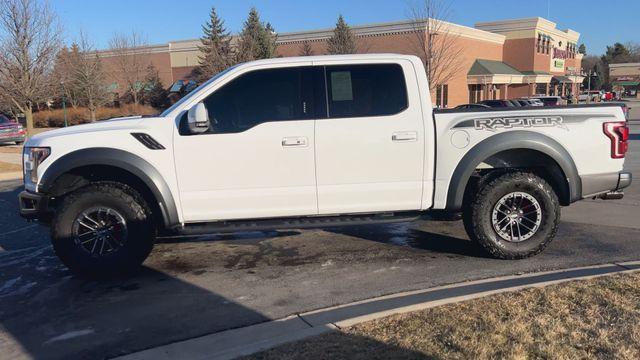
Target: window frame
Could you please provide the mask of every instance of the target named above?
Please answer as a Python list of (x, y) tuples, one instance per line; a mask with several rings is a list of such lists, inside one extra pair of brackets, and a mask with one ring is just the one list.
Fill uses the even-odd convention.
[[(241, 134), (265, 123), (280, 122), (305, 121), (314, 120), (318, 118), (318, 98), (315, 86), (316, 66), (308, 64), (302, 64), (293, 66), (261, 67), (247, 70), (238, 74), (206, 94), (200, 98), (196, 103), (206, 103), (207, 99), (223, 89), (246, 76), (258, 72), (278, 70), (301, 70), (301, 92), (306, 85), (311, 92), (308, 99), (311, 104), (307, 106), (309, 118), (305, 118), (285, 120), (270, 120), (258, 123), (248, 128), (241, 131), (229, 132), (222, 132), (208, 131), (201, 133), (191, 133), (186, 128), (188, 112), (188, 108), (184, 109), (178, 116), (179, 135), (184, 136), (213, 135), (224, 135)], [(300, 99), (305, 101), (305, 93), (300, 93)], [(305, 76), (305, 70), (307, 70), (310, 76)]]
[[(323, 69), (324, 86), (324, 97), (326, 112), (326, 117), (322, 118), (317, 118), (317, 120), (328, 119), (326, 120), (343, 119), (370, 118), (390, 117), (397, 116), (407, 111), (411, 106), (405, 70), (401, 64), (397, 62), (364, 62), (360, 63), (343, 63), (333, 64), (315, 65)], [(383, 65), (392, 66), (398, 68), (402, 75), (402, 81), (404, 89), (405, 106), (397, 112), (391, 114), (377, 115), (359, 115), (347, 116), (331, 117), (329, 96), (328, 69), (333, 68), (358, 67), (361, 66), (385, 66)]]

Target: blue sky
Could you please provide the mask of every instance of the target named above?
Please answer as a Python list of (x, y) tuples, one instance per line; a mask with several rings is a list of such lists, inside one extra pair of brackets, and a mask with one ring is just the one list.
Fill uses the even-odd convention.
[[(201, 24), (207, 20), (209, 9), (214, 5), (231, 32), (238, 32), (251, 6), (256, 6), (264, 20), (271, 22), (278, 32), (283, 32), (333, 27), (338, 14), (343, 14), (348, 23), (353, 25), (400, 20), (408, 18), (410, 0), (221, 0), (112, 0), (106, 1), (72, 0), (51, 0), (51, 4), (58, 14), (63, 24), (67, 41), (75, 39), (81, 29), (89, 35), (98, 49), (107, 47), (109, 38), (116, 32), (127, 32), (134, 30), (144, 34), (149, 43), (165, 43), (169, 41), (196, 38), (201, 35)], [(640, 42), (640, 30), (637, 23), (640, 12), (640, 0), (485, 0), (451, 0), (452, 13), (449, 21), (468, 26), (478, 22), (513, 18), (541, 16), (556, 22), (561, 29), (570, 28), (581, 33), (581, 42), (585, 43), (590, 54), (602, 54), (609, 43), (631, 41)]]

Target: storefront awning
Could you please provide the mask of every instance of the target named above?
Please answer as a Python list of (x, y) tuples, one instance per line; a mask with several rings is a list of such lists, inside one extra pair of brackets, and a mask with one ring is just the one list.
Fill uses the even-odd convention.
[(552, 82), (565, 83), (573, 83), (573, 80), (566, 76), (555, 76), (552, 78)]
[(640, 81), (620, 81), (618, 82), (613, 82), (612, 85), (625, 86), (636, 86), (640, 85)]
[(482, 59), (477, 59), (473, 64), (467, 74), (473, 76), (476, 75), (524, 75), (520, 71), (503, 62), (499, 61)]

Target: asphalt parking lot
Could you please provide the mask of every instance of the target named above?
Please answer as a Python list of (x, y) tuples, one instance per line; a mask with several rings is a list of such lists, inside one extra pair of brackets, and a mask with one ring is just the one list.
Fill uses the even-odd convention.
[[(636, 181), (627, 191), (624, 199), (617, 201), (586, 200), (563, 210), (563, 221), (557, 238), (541, 255), (516, 262), (485, 258), (467, 238), (460, 222), (421, 221), (417, 223), (352, 227), (309, 231), (281, 231), (242, 233), (234, 235), (160, 239), (142, 271), (132, 278), (98, 282), (75, 278), (62, 266), (52, 252), (46, 228), (23, 221), (17, 214), (16, 196), (22, 185), (17, 181), (0, 182), (0, 357), (72, 358), (106, 358), (172, 342), (279, 318), (296, 313), (385, 294), (493, 276), (640, 259), (640, 247), (636, 244), (640, 234), (640, 182)], [(640, 175), (640, 125), (634, 125), (626, 167)]]

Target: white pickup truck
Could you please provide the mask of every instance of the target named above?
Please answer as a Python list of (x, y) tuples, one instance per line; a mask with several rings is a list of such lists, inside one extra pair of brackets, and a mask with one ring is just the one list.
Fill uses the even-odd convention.
[(197, 234), (269, 229), (321, 227), (410, 220), (435, 211), (462, 214), (467, 234), (492, 256), (507, 259), (523, 258), (540, 252), (556, 234), (560, 217), (560, 207), (590, 197), (621, 198), (621, 190), (631, 184), (631, 174), (622, 170), (629, 132), (622, 109), (616, 104), (537, 108), (433, 110), (427, 78), (422, 63), (418, 57), (388, 54), (275, 58), (240, 64), (215, 76), (158, 116), (121, 118), (46, 132), (28, 139), (24, 148), (24, 190), (19, 196), (21, 215), (50, 225), (53, 248), (65, 265), (81, 274), (100, 275), (129, 271), (140, 265), (151, 251), (157, 234)]

